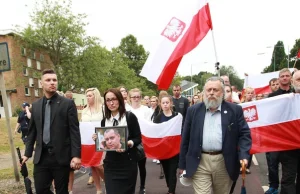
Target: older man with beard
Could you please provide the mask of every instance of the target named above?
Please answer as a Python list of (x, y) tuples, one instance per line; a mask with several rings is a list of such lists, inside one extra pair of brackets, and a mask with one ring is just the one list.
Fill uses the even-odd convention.
[(217, 77), (212, 77), (207, 80), (204, 87), (204, 102), (193, 106), (188, 109), (182, 136), (179, 167), (181, 174), (185, 169), (186, 173), (186, 177), (192, 179), (195, 194), (204, 194), (211, 193), (211, 189), (214, 194), (229, 194), (233, 181), (236, 181), (239, 175), (240, 163), (244, 162), (247, 166), (252, 140), (251, 142), (250, 130), (245, 120), (241, 106), (224, 101), (224, 85), (223, 80)]

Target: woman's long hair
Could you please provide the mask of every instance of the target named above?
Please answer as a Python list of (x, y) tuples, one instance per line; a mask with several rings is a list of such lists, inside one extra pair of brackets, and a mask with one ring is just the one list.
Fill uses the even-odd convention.
[(110, 119), (111, 117), (111, 110), (109, 110), (106, 102), (106, 97), (107, 93), (111, 92), (112, 93), (115, 95), (119, 103), (119, 107), (118, 109), (120, 117), (119, 118), (119, 122), (124, 115), (125, 115), (126, 111), (125, 106), (124, 99), (119, 89), (115, 88), (110, 88), (112, 89), (108, 89), (104, 94), (105, 108), (104, 107), (105, 111), (105, 115), (104, 115), (106, 119)]

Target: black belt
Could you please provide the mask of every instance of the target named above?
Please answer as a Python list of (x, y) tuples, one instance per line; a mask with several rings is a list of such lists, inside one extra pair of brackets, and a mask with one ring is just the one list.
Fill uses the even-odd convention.
[(216, 155), (222, 154), (222, 151), (216, 151), (208, 152), (202, 151), (203, 154)]

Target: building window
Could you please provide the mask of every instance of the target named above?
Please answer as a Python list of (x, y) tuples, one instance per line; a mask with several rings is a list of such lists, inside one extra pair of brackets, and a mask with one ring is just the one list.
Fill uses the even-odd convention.
[(27, 67), (23, 67), (23, 74), (24, 76), (28, 76), (28, 71)]
[(34, 82), (33, 78), (29, 78), (29, 87), (34, 87)]
[(40, 61), (36, 61), (38, 71), (39, 70), (41, 70), (41, 65)]
[(38, 88), (42, 88), (41, 81), (39, 78), (38, 83)]
[(21, 54), (22, 56), (26, 56), (26, 48), (22, 47), (21, 48)]
[(27, 65), (28, 67), (32, 67), (31, 59), (29, 58), (27, 58)]
[(35, 91), (35, 97), (39, 97), (39, 89), (36, 88)]
[(32, 59), (36, 59), (36, 56), (34, 51), (32, 51), (30, 52), (30, 56)]
[(40, 54), (40, 61), (44, 62), (42, 61), (44, 61), (44, 55), (42, 54)]
[(25, 88), (25, 96), (30, 96), (30, 88), (26, 87)]

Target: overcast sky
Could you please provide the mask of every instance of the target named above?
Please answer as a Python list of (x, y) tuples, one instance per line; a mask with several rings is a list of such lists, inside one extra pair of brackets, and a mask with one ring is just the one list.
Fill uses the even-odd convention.
[[(218, 59), (221, 65), (232, 65), (237, 71), (242, 79), (245, 71), (251, 74), (258, 74), (271, 62), (272, 48), (266, 48), (266, 47), (275, 45), (278, 40), (284, 41), (286, 52), (293, 47), (295, 40), (300, 38), (300, 27), (298, 14), (300, 6), (300, 0), (213, 0), (209, 1), (214, 30), (214, 34)], [(173, 15), (179, 10), (185, 10), (181, 3), (188, 0), (77, 0), (73, 0), (73, 8), (74, 13), (84, 13), (88, 15), (87, 21), (89, 24), (86, 29), (88, 35), (99, 37), (102, 41), (102, 45), (108, 48), (119, 46), (121, 39), (129, 34), (133, 34), (148, 52), (155, 46), (157, 41), (156, 37), (160, 34)], [(185, 56), (178, 69), (180, 75), (190, 75), (192, 66), (192, 73), (196, 75), (200, 71), (207, 71), (214, 72), (214, 64), (216, 61), (211, 32), (210, 31), (197, 48)], [(30, 22), (29, 14), (34, 8), (35, 0), (0, 0), (1, 7), (0, 16), (1, 20), (0, 25), (0, 29), (12, 29), (14, 24), (25, 26)], [(262, 55), (258, 55), (258, 53), (266, 53)]]

